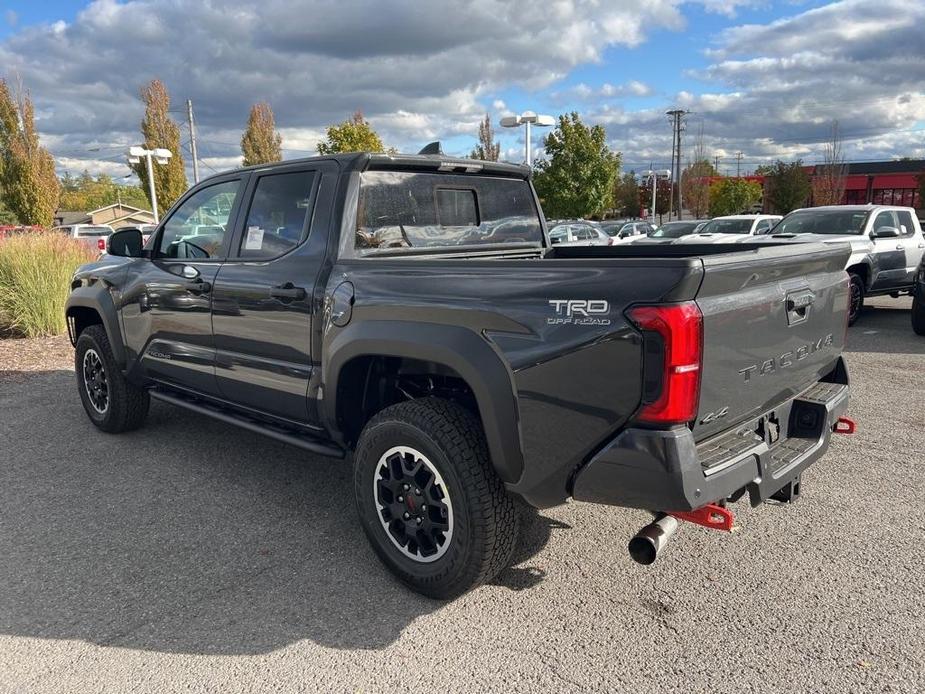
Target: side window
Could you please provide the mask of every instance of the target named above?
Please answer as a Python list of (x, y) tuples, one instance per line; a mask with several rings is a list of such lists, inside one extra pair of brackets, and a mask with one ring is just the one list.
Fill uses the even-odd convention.
[(588, 227), (584, 226), (575, 226), (576, 232), (576, 239), (581, 240), (589, 240), (593, 238), (592, 230)]
[(224, 243), (230, 216), (240, 187), (240, 180), (235, 180), (216, 184), (199, 190), (184, 202), (164, 223), (158, 246), (158, 256), (169, 258), (208, 259), (219, 257)]
[(315, 173), (311, 170), (286, 173), (264, 175), (258, 179), (244, 226), (244, 233), (239, 253), (239, 257), (264, 259), (275, 258), (293, 249), (303, 241), (307, 233), (307, 225), (310, 219), (312, 191)]
[(895, 227), (897, 226), (892, 212), (888, 211), (882, 211), (876, 217), (873, 226), (873, 230), (876, 231), (884, 227)]
[(762, 220), (757, 223), (754, 234), (763, 234), (767, 232), (770, 227), (770, 222), (767, 220)]
[(903, 236), (910, 236), (914, 234), (915, 230), (911, 212), (907, 210), (898, 210), (896, 213), (899, 221), (900, 227), (899, 226), (900, 231)]

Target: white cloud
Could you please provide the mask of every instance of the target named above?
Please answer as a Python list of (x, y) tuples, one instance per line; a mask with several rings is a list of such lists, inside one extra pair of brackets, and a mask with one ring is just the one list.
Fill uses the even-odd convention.
[[(290, 131), (319, 132), (360, 108), (389, 145), (416, 151), (423, 141), (477, 131), (477, 122), (500, 89), (514, 85), (527, 90), (545, 89), (580, 64), (599, 61), (608, 47), (638, 45), (650, 31), (660, 28), (679, 29), (684, 23), (677, 0), (627, 0), (605, 3), (594, 0), (554, 0), (537, 13), (535, 4), (514, 0), (477, 0), (452, 6), (452, 21), (448, 21), (446, 5), (409, 0), (338, 2), (331, 0), (264, 0), (258, 5), (245, 0), (204, 3), (199, 0), (95, 0), (72, 21), (23, 27), (0, 43), (0, 63), (7, 74), (19, 73), (35, 98), (42, 135), (59, 137), (62, 146), (74, 150), (98, 140), (121, 143), (136, 139), (142, 112), (137, 90), (155, 76), (166, 82), (178, 111), (186, 98), (193, 98), (202, 140), (213, 141), (214, 156), (229, 157), (236, 152), (239, 135), (252, 102), (267, 100), (273, 107), (287, 147)], [(293, 148), (311, 148), (318, 140), (312, 137)], [(496, 111), (507, 111), (504, 102), (492, 105)]]

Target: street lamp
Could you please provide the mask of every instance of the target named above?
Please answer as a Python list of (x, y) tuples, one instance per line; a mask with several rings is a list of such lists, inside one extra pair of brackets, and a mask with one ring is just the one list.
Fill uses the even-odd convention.
[(671, 170), (648, 170), (643, 174), (644, 178), (651, 179), (652, 191), (652, 209), (650, 221), (654, 222), (656, 211), (656, 202), (657, 180), (660, 178), (670, 180), (672, 175)]
[(531, 158), (531, 125), (542, 127), (548, 127), (554, 125), (555, 121), (552, 116), (540, 114), (530, 111), (526, 111), (519, 115), (501, 117), (500, 126), (510, 128), (525, 125), (525, 162), (528, 167), (532, 165)]
[(158, 164), (167, 164), (172, 155), (171, 151), (163, 148), (159, 148), (151, 150), (147, 149), (142, 146), (131, 146), (128, 151), (128, 163), (133, 164), (140, 163), (142, 157), (146, 158), (146, 164), (150, 196), (155, 225), (159, 222), (159, 218), (154, 181), (152, 158), (156, 160)]

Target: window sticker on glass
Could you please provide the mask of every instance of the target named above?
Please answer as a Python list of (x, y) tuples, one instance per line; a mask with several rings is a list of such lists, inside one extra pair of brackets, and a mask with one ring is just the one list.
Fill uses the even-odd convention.
[(261, 250), (263, 243), (264, 229), (258, 226), (249, 226), (247, 230), (247, 234), (245, 242), (245, 250)]

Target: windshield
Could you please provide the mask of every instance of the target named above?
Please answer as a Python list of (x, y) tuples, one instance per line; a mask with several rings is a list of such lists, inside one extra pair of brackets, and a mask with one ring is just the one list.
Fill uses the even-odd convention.
[(624, 225), (623, 223), (601, 223), (600, 227), (608, 236), (613, 237), (617, 236)]
[(868, 214), (867, 210), (815, 210), (809, 209), (794, 212), (788, 215), (773, 228), (771, 234), (830, 234), (834, 235), (853, 234), (861, 234)]
[(112, 233), (112, 229), (106, 226), (86, 226), (84, 227), (78, 227), (76, 234), (79, 237), (92, 237), (107, 236)]
[(458, 247), (477, 245), (532, 244), (539, 246), (543, 243), (541, 222), (528, 181), (514, 178), (392, 171), (365, 171), (360, 177), (355, 248), (361, 255), (385, 249), (426, 248), (449, 250)]
[(678, 238), (692, 233), (703, 223), (699, 222), (694, 221), (690, 222), (671, 222), (663, 224), (649, 236), (656, 238)]
[(750, 233), (754, 220), (752, 219), (715, 219), (705, 224), (699, 233), (721, 233), (744, 234)]

